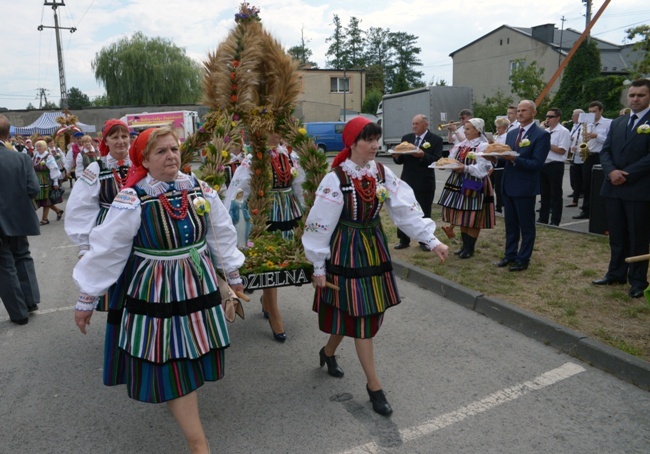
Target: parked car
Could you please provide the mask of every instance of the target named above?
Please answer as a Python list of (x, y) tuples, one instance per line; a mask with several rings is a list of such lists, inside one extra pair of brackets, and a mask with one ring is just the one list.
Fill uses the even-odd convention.
[(346, 123), (344, 122), (313, 122), (304, 124), (308, 133), (312, 138), (320, 151), (324, 153), (330, 151), (341, 151), (344, 147), (342, 137), (343, 129)]

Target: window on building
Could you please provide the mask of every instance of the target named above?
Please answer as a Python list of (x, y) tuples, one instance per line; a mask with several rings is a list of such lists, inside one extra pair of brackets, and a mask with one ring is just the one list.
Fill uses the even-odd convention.
[(348, 78), (330, 77), (330, 91), (334, 93), (344, 93), (342, 92), (349, 93), (350, 91), (350, 85), (349, 83), (350, 79)]
[(517, 69), (523, 69), (525, 65), (525, 60), (511, 60), (510, 63), (510, 72), (511, 76)]

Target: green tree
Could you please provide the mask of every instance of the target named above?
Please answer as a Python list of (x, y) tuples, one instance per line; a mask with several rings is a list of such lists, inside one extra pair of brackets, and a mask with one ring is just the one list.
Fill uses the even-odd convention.
[(96, 55), (91, 64), (97, 81), (105, 86), (108, 99), (111, 105), (187, 104), (197, 102), (201, 94), (203, 69), (200, 65), (185, 54), (185, 50), (177, 46), (167, 39), (158, 37), (150, 39), (140, 32), (136, 32), (132, 37), (126, 37), (113, 44), (102, 48)]
[(394, 80), (391, 93), (397, 93), (409, 90), (411, 88), (406, 77), (406, 70), (400, 68)]
[(564, 112), (572, 112), (574, 109), (581, 108), (586, 111), (588, 103), (594, 100), (589, 98), (585, 91), (585, 86), (590, 79), (598, 78), (600, 76), (601, 66), (600, 52), (593, 40), (585, 40), (580, 46), (565, 68), (559, 89), (553, 100), (553, 105), (558, 107)]
[(367, 113), (375, 115), (379, 104), (381, 102), (383, 94), (379, 89), (375, 88), (367, 91), (363, 102), (362, 111), (363, 113)]
[(630, 75), (634, 78), (650, 75), (650, 25), (642, 25), (625, 30), (627, 34), (626, 38), (633, 41), (638, 36), (642, 39), (631, 46), (635, 51), (639, 52), (640, 56), (639, 60), (633, 62), (633, 73)]
[(349, 66), (351, 68), (361, 68), (366, 66), (366, 62), (364, 50), (365, 44), (364, 31), (359, 28), (360, 20), (355, 17), (351, 17), (348, 25), (345, 29), (345, 46), (347, 50)]
[(299, 45), (291, 47), (287, 52), (293, 59), (299, 62), (300, 66), (308, 66), (316, 68), (317, 64), (309, 60), (312, 56), (312, 51), (306, 46), (307, 42), (304, 37), (304, 27), (301, 27), (301, 40)]
[(45, 102), (42, 108), (42, 110), (59, 110), (60, 108), (60, 106), (56, 104), (57, 103), (50, 101), (46, 101), (48, 102)]
[(518, 59), (514, 69), (509, 78), (511, 86), (511, 91), (521, 99), (535, 100), (544, 88), (546, 84), (543, 78), (544, 68), (539, 67), (535, 61), (529, 64), (527, 63), (526, 59)]
[(330, 57), (326, 64), (331, 68), (338, 69), (350, 68), (348, 57), (348, 54), (345, 47), (345, 35), (341, 21), (338, 15), (334, 14), (333, 19), (334, 31), (333, 35), (326, 39), (326, 42), (330, 43), (326, 56)]
[(365, 51), (365, 58), (367, 66), (367, 76), (366, 85), (368, 91), (375, 89), (379, 89), (382, 93), (386, 92), (385, 85), (387, 70), (391, 63), (393, 51), (389, 42), (390, 30), (376, 27), (372, 27), (366, 32)]
[(494, 122), (497, 116), (506, 115), (508, 106), (513, 104), (513, 98), (505, 95), (502, 91), (498, 90), (494, 96), (488, 97), (484, 96), (482, 102), (473, 102), (473, 107), (474, 117), (480, 118), (485, 121), (485, 128), (486, 132), (493, 132), (496, 130)]
[(390, 30), (386, 28), (376, 27), (370, 27), (366, 33), (365, 57), (367, 66), (366, 73), (366, 89), (369, 91), (376, 88), (385, 94), (386, 90), (387, 64), (389, 65), (393, 57), (393, 50), (390, 46), (389, 40), (390, 36)]
[(602, 102), (604, 106), (603, 116), (607, 118), (616, 118), (619, 114), (621, 108), (623, 107), (621, 103), (621, 98), (624, 88), (624, 81), (627, 77), (610, 75), (591, 79), (585, 83), (584, 91), (586, 99), (591, 101), (598, 100)]
[(31, 102), (27, 105), (26, 110), (36, 110), (36, 108)]
[(107, 95), (103, 94), (94, 98), (91, 102), (91, 105), (95, 107), (103, 107), (110, 106)]
[(69, 109), (82, 109), (91, 105), (92, 104), (88, 96), (79, 89), (75, 87), (71, 87), (67, 93), (67, 97), (68, 105)]
[(397, 89), (404, 86), (404, 80), (406, 82), (407, 89), (421, 87), (425, 85), (421, 78), (424, 73), (415, 69), (418, 66), (423, 66), (418, 56), (421, 52), (421, 48), (416, 46), (417, 36), (403, 32), (390, 32), (389, 42), (394, 54), (394, 60), (389, 70), (390, 75), (386, 78), (392, 82), (390, 88), (392, 93), (403, 91), (402, 89)]

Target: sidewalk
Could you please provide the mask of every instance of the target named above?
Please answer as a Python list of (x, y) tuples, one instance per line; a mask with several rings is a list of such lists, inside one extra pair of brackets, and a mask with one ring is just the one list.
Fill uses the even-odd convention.
[(424, 270), (398, 260), (393, 260), (393, 265), (396, 276), (444, 297), (449, 300), (485, 316), (540, 342), (557, 349), (595, 367), (611, 374), (644, 390), (650, 390), (650, 363), (590, 338), (583, 334), (518, 308), (498, 299), (487, 296)]

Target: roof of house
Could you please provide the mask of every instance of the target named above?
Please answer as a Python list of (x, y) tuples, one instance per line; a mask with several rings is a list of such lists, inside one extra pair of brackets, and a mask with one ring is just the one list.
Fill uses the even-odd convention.
[[(543, 24), (532, 28), (524, 27), (514, 27), (507, 25), (503, 25), (492, 31), (480, 37), (466, 45), (454, 51), (450, 55), (452, 58), (457, 53), (490, 36), (504, 29), (508, 29), (546, 44), (563, 55), (567, 55), (575, 43), (581, 35), (581, 32), (568, 28), (564, 30), (559, 30), (552, 24)], [(637, 60), (640, 56), (640, 52), (632, 50), (632, 44), (624, 45), (618, 45), (592, 36), (591, 38), (596, 44), (601, 54), (601, 65), (603, 73), (626, 73), (632, 62)]]

